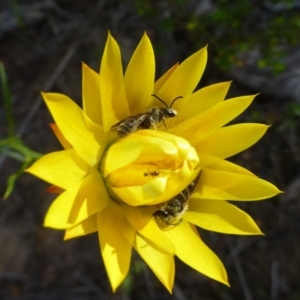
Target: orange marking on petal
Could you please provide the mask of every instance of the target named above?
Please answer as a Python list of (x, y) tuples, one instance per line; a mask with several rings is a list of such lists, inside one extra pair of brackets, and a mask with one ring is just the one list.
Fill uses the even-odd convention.
[(57, 186), (53, 185), (51, 186), (46, 189), (46, 192), (56, 194), (60, 194), (65, 190)]

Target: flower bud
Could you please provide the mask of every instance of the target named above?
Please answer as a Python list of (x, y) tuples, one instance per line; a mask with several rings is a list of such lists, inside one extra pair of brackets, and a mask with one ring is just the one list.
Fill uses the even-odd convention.
[(153, 205), (167, 201), (179, 193), (195, 179), (200, 169), (199, 158), (194, 148), (184, 139), (168, 133), (152, 130), (140, 130), (124, 138), (118, 140), (109, 147), (101, 162), (100, 171), (105, 180), (107, 188), (114, 200), (120, 201), (132, 206), (149, 205)]

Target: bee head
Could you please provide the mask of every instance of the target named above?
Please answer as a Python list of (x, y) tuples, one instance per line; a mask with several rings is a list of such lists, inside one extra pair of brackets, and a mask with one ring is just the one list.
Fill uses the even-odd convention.
[(160, 219), (164, 219), (168, 217), (170, 217), (170, 213), (168, 211), (164, 210), (158, 210), (154, 212), (153, 215), (155, 218)]
[(182, 219), (176, 222), (177, 223), (173, 223), (171, 222), (175, 219), (174, 218), (170, 212), (166, 211), (159, 210), (155, 212), (154, 211), (153, 215), (155, 219), (161, 221), (167, 225), (174, 226), (175, 226), (181, 223)]
[(168, 118), (172, 118), (176, 116), (177, 116), (177, 111), (171, 108), (163, 108), (163, 112), (165, 117)]

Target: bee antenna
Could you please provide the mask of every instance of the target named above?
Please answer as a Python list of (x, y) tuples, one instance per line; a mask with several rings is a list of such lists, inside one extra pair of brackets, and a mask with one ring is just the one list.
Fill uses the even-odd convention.
[(175, 98), (172, 102), (170, 106), (170, 109), (174, 103), (177, 99), (184, 98), (181, 96), (179, 96)]
[(154, 94), (150, 95), (153, 96), (163, 103), (167, 108), (168, 106), (164, 101)]
[(182, 96), (176, 97), (172, 102), (170, 106), (167, 105), (165, 101), (164, 101), (156, 95), (154, 94), (150, 95), (154, 97), (163, 103), (164, 104), (166, 105), (164, 106), (171, 108), (175, 101), (180, 98), (184, 98)]

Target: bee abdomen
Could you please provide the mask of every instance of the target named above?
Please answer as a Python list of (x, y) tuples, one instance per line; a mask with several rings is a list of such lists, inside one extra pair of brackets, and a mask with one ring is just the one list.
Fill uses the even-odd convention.
[(124, 137), (128, 135), (132, 132), (132, 129), (135, 124), (135, 119), (131, 118), (133, 119), (128, 119), (120, 124), (117, 129), (117, 133), (119, 137)]

